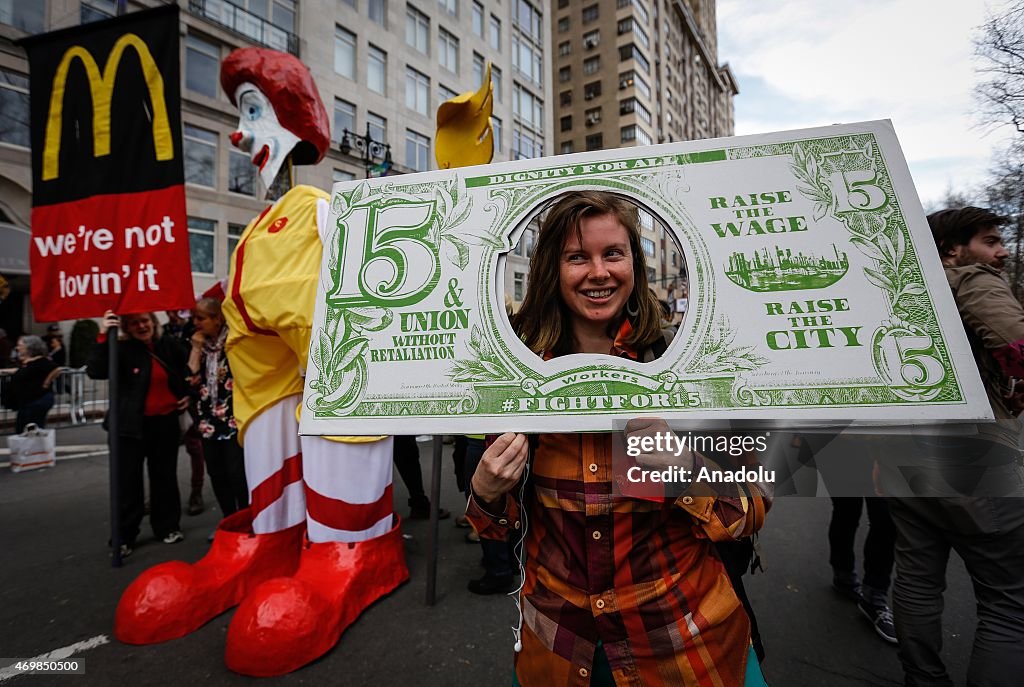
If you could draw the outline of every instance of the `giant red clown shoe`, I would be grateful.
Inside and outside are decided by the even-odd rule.
[[[210,553],[196,564],[166,563],[146,571],[126,589],[116,612],[115,635],[124,643],[149,644],[183,636],[235,605],[240,605],[229,627],[226,651],[227,667],[245,675],[270,676],[291,672],[331,650],[344,630],[371,604],[409,578],[397,516],[392,509],[392,440],[388,437],[298,437],[297,415],[303,386],[328,207],[328,194],[308,186],[296,186],[246,227],[233,257],[223,311],[230,330],[226,346],[234,381],[234,410],[244,448],[251,507],[220,522]],[[239,129],[230,136],[233,144],[250,155],[268,188],[289,154],[296,165],[320,162],[330,141],[327,116],[308,69],[292,55],[264,49],[248,48],[233,52],[222,64],[221,85],[240,111]]]

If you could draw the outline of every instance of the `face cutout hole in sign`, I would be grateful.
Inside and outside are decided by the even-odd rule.
[[[685,255],[672,228],[654,212],[625,196],[603,191],[570,191],[546,201],[543,209],[529,220],[506,257],[504,273],[504,298],[512,329],[534,353],[549,352],[556,356],[607,351],[581,350],[580,340],[599,340],[603,331],[614,337],[625,319],[649,332],[679,329],[684,319],[689,296]]]

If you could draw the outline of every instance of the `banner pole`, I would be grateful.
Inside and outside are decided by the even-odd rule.
[[[443,435],[433,435],[432,465],[430,493],[430,517],[428,533],[428,555],[425,605],[434,606],[436,599],[436,589],[438,554],[438,538],[441,470]]]
[[[109,470],[112,556],[112,567],[117,568],[122,567],[120,523],[119,464],[119,431],[118,392],[119,377],[118,370],[118,335],[119,327],[115,325],[107,329],[108,355],[108,399],[109,409],[107,417],[108,421]]]

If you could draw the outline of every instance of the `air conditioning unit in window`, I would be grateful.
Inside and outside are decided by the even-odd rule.
[[[591,100],[595,98],[597,94],[592,91],[587,91],[585,94],[585,100]]]
[[[597,40],[589,38],[584,41],[584,45],[586,49],[591,49],[597,47]]]
[[[598,124],[601,120],[600,116],[595,114],[591,114],[586,116],[586,125],[590,126]]]

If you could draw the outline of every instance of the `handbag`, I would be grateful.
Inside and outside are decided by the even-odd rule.
[[[10,463],[11,471],[15,473],[30,470],[55,466],[56,462],[56,444],[55,430],[40,428],[34,423],[29,423],[20,435],[12,435],[8,437],[8,446],[10,450]]]

